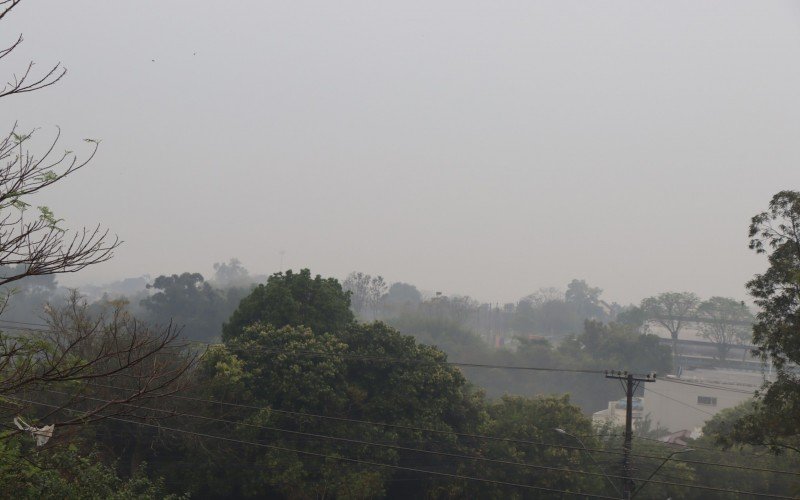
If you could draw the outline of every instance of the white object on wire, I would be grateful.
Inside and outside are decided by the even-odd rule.
[[[21,430],[25,432],[29,432],[36,440],[36,446],[42,446],[52,437],[54,429],[54,425],[50,425],[42,427],[33,427],[29,425],[20,417],[15,417],[14,420],[15,425]]]

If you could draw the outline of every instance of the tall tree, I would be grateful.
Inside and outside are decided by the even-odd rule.
[[[177,474],[193,492],[215,497],[346,498],[397,498],[424,497],[427,491],[441,489],[443,498],[455,482],[439,481],[423,475],[361,465],[333,459],[338,456],[407,467],[420,467],[420,454],[410,448],[456,453],[467,451],[453,433],[477,433],[485,418],[482,397],[469,386],[460,370],[444,363],[446,356],[436,348],[420,344],[381,323],[352,324],[334,333],[316,333],[304,327],[287,326],[279,329],[259,322],[209,352],[200,366],[198,388],[215,401],[231,399],[251,405],[275,410],[238,409],[236,417],[244,423],[226,430],[239,439],[267,443],[280,449],[256,449],[217,443],[196,444],[187,438],[187,446],[193,453],[207,455],[190,474]],[[446,456],[423,456],[426,466],[455,475],[462,466]],[[186,423],[201,432],[219,432],[219,425],[211,420]],[[347,419],[386,423],[393,427],[355,423]],[[407,427],[438,429],[440,433],[420,433]],[[308,417],[287,416],[286,411],[307,413]],[[250,467],[231,467],[231,461],[247,463]],[[306,455],[310,452],[331,457],[327,460]],[[381,443],[375,447],[352,441]],[[311,416],[322,415],[334,418],[320,419]],[[310,432],[316,439],[305,439]]]
[[[752,314],[744,303],[730,298],[720,297],[714,297],[698,305],[698,313],[700,321],[700,330],[702,335],[716,344],[720,361],[726,360],[731,346],[742,344],[750,338],[753,318]]]
[[[248,271],[237,258],[231,258],[228,263],[213,263],[214,274],[213,281],[219,288],[241,287],[245,287],[254,282]]]
[[[603,308],[600,305],[600,297],[602,289],[589,286],[585,280],[573,279],[568,285],[565,294],[565,301],[575,306],[579,315],[583,319],[602,319],[605,315]]]
[[[342,288],[346,291],[350,293],[350,299],[351,307],[357,316],[361,316],[366,308],[369,301],[369,292],[371,276],[361,272],[354,272],[349,274],[342,283]]]
[[[781,191],[774,196],[769,205],[769,210],[753,217],[750,227],[750,248],[761,254],[768,254],[769,267],[765,273],[757,275],[747,283],[748,290],[761,310],[757,316],[753,340],[763,355],[768,356],[776,368],[783,369],[790,363],[800,364],[800,345],[797,341],[800,330],[800,191]]]
[[[647,319],[654,321],[663,326],[671,335],[673,346],[673,359],[677,362],[677,342],[681,331],[696,313],[700,300],[693,292],[665,292],[656,296],[645,298],[641,303],[641,309]]]
[[[387,286],[382,276],[374,276],[370,282],[369,291],[369,306],[372,312],[373,319],[377,319],[378,313],[380,310],[385,296],[387,292]]]
[[[374,276],[360,272],[351,272],[342,283],[342,288],[346,291],[350,293],[351,306],[356,315],[360,317],[364,317],[368,309],[372,314],[372,319],[376,319],[378,310],[384,297],[386,294],[387,286],[382,276]]]
[[[156,290],[154,294],[142,300],[140,304],[148,313],[148,319],[161,324],[172,323],[183,329],[185,336],[199,340],[211,340],[219,337],[223,323],[238,304],[228,304],[227,297],[211,286],[200,273],[186,273],[169,275],[163,275],[156,278],[152,284],[148,284],[146,288]]]
[[[766,386],[752,415],[740,420],[736,427],[740,440],[751,443],[758,442],[778,447],[789,447],[800,452],[800,382],[795,367],[800,364],[800,191],[782,191],[774,195],[767,210],[753,217],[749,229],[749,248],[760,254],[767,254],[769,266],[765,272],[757,275],[746,284],[759,309],[753,329],[753,342],[762,358],[772,364],[776,372],[776,380]]]
[[[223,327],[223,340],[229,340],[241,334],[247,326],[260,322],[273,325],[278,328],[285,326],[307,326],[315,333],[333,333],[339,331],[354,322],[354,317],[350,309],[350,293],[343,290],[339,282],[333,278],[322,278],[319,274],[312,278],[309,269],[303,269],[298,273],[290,271],[276,273],[269,277],[266,284],[258,285],[248,296],[244,298]]]
[[[392,304],[396,304],[403,305],[407,304],[412,305],[418,305],[422,300],[422,295],[417,288],[413,285],[401,282],[395,282],[390,286],[386,297],[386,301]]]

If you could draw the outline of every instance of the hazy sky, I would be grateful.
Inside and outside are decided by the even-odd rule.
[[[41,69],[62,60],[70,71],[59,86],[0,103],[4,126],[40,127],[43,136],[63,127],[65,149],[81,149],[83,136],[103,139],[100,153],[90,167],[47,191],[41,198],[73,227],[101,222],[126,241],[112,261],[59,281],[71,285],[138,275],[198,271],[210,276],[212,263],[236,256],[254,273],[276,272],[285,249],[284,266],[340,277],[355,269],[449,293],[469,294],[486,301],[511,301],[545,286],[563,286],[576,276],[604,289],[606,298],[626,302],[671,289],[745,298],[743,283],[767,264],[747,249],[748,218],[765,208],[775,191],[800,187],[800,4],[787,1],[418,1],[99,1],[27,0],[0,24],[0,42],[9,43],[21,31],[27,38],[16,57],[0,66],[4,80],[31,58]]]

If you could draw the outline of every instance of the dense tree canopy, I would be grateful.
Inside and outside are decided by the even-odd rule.
[[[568,285],[565,294],[565,300],[569,303],[574,304],[580,317],[591,319],[602,319],[605,315],[603,308],[600,305],[600,296],[603,290],[596,287],[592,287],[584,280],[573,279]]]
[[[399,282],[394,282],[389,288],[384,300],[388,305],[393,306],[418,305],[422,300],[422,295],[415,286],[407,283]]]
[[[279,410],[434,428],[444,431],[474,432],[483,419],[481,401],[457,369],[438,363],[446,358],[440,350],[422,345],[382,324],[350,325],[336,333],[314,333],[309,328],[289,326],[280,328],[257,322],[210,354],[201,368],[198,382],[206,395],[218,400],[227,400],[232,396],[251,405]],[[216,452],[225,457],[234,452],[240,460],[271,467],[269,474],[253,474],[230,468],[228,460],[212,461],[210,470],[199,470],[192,478],[191,488],[222,488],[215,478],[226,478],[226,495],[258,496],[276,494],[292,497],[315,497],[326,493],[342,497],[383,496],[393,471],[305,456],[303,451],[333,457],[354,457],[394,464],[413,464],[418,459],[412,451],[392,448],[392,444],[407,446],[410,442],[424,448],[427,438],[413,431],[309,418],[291,417],[279,412],[244,410],[238,414],[249,425],[236,432],[245,440],[266,442],[299,452],[293,453],[280,450],[238,450],[229,452],[224,446]],[[321,438],[298,440],[305,433],[384,443],[377,447]],[[437,481],[423,477],[408,487],[419,495]],[[438,446],[457,451],[453,435]],[[436,462],[447,470],[454,467],[443,460]]]
[[[214,272],[213,281],[217,286],[223,288],[240,287],[246,287],[253,283],[253,277],[251,277],[248,271],[237,258],[231,258],[228,262],[214,263],[213,266]]]
[[[266,284],[258,285],[249,295],[244,298],[223,327],[223,339],[228,340],[242,334],[247,326],[260,322],[278,327],[289,326],[307,326],[316,334],[339,332],[354,322],[354,317],[350,309],[350,297],[335,278],[322,278],[319,274],[312,278],[309,269],[303,269],[298,273],[290,271],[276,273],[269,277]]]
[[[122,500],[175,499],[183,497],[166,494],[164,490],[163,479],[151,480],[144,469],[139,469],[129,478],[120,478],[113,467],[103,464],[97,454],[80,455],[75,445],[36,452],[36,462],[28,458],[31,453],[30,446],[17,437],[0,441],[0,490],[10,497],[19,498],[65,500],[97,499]]]
[[[582,366],[590,366],[594,365],[601,369],[616,366],[635,373],[647,373],[653,371],[660,373],[670,373],[672,362],[670,353],[668,348],[660,344],[660,339],[654,335],[642,335],[630,326],[617,323],[606,324],[596,321],[589,320],[585,322],[584,332],[580,335],[571,337],[564,341],[559,348],[560,353],[568,354],[576,360],[582,360]]]
[[[147,319],[160,324],[172,323],[183,329],[183,334],[188,338],[206,341],[218,338],[222,324],[237,305],[229,301],[227,295],[212,287],[201,274],[185,272],[179,275],[175,274],[168,276],[164,275],[157,277],[149,288],[158,291],[140,302],[147,313]]]

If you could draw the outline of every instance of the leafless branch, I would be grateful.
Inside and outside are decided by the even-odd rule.
[[[15,7],[23,0],[0,0],[0,20],[4,17]]]
[[[40,419],[58,427],[79,425],[119,415],[126,415],[141,418],[154,418],[134,411],[138,406],[132,403],[157,401],[184,388],[186,381],[185,373],[197,362],[199,353],[185,348],[179,337],[179,330],[171,325],[156,331],[135,319],[119,305],[113,305],[110,310],[94,316],[89,312],[89,306],[74,292],[66,306],[49,312],[47,329],[30,331],[14,336],[0,335],[0,400],[21,401],[42,400],[50,404],[48,412],[35,412]],[[102,392],[102,386],[112,384],[129,388],[124,394]]]

